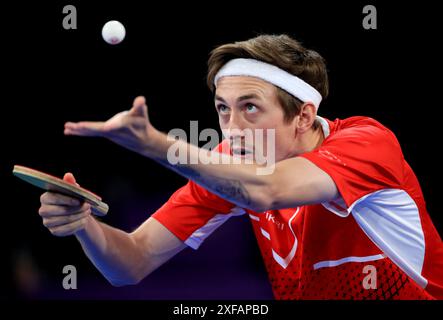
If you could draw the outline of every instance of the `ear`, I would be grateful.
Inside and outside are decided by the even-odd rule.
[[[299,119],[297,123],[297,130],[299,133],[303,133],[308,131],[312,126],[313,125],[317,115],[317,110],[315,106],[310,102],[305,102],[301,107],[300,113],[299,113],[298,117]]]

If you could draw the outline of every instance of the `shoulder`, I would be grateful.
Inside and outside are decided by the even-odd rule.
[[[393,132],[381,123],[373,118],[361,116],[355,116],[350,118],[340,119],[335,119],[334,121],[326,120],[328,123],[330,131],[329,135],[325,138],[325,143],[332,143],[341,142],[345,143],[378,144],[389,144],[392,146],[399,146],[398,140]]]

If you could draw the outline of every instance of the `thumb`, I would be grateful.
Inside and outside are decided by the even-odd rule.
[[[139,96],[134,99],[133,106],[129,112],[131,115],[138,116],[147,117],[147,110],[146,101],[144,97],[143,96]]]
[[[69,183],[74,184],[78,186],[80,185],[77,182],[76,184],[76,180],[72,173],[69,172],[64,175],[63,180]]]

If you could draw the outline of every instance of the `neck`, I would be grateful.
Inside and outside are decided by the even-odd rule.
[[[312,151],[319,147],[322,143],[325,138],[324,135],[321,125],[316,129],[311,129],[307,132],[299,136],[299,141],[296,145],[296,150],[295,155],[297,156],[304,153]]]

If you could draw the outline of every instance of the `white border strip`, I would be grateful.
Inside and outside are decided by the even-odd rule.
[[[384,259],[386,256],[382,254],[377,254],[379,255],[366,256],[362,257],[352,256],[343,258],[338,260],[334,260],[322,261],[314,264],[313,266],[314,270],[315,270],[326,267],[335,267],[345,263],[352,262],[364,262],[373,261],[377,260]]]
[[[217,214],[207,221],[205,225],[202,226],[198,229],[193,232],[184,242],[188,246],[194,249],[194,250],[198,249],[205,239],[232,216],[238,216],[247,213],[243,208],[235,207],[231,209],[230,213],[226,214]]]
[[[270,238],[270,234],[265,230],[262,228],[260,228],[261,230],[262,235],[269,240],[271,240]]]

